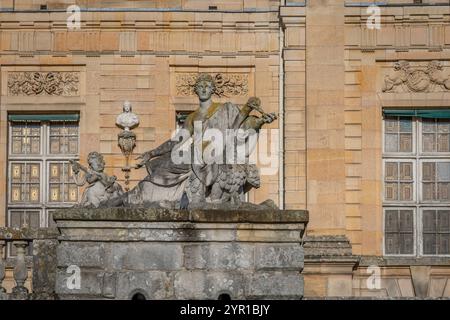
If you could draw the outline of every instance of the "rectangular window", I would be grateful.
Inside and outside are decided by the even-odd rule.
[[[73,174],[69,161],[71,159],[78,160],[79,146],[79,134],[78,115],[39,115],[9,115],[8,190],[8,204],[7,225],[11,227],[30,227],[35,228],[52,226],[51,216],[49,216],[54,210],[75,205],[78,200],[78,189],[73,180]]]
[[[410,209],[406,210],[394,209],[385,209],[385,236],[386,254],[410,254],[414,252],[414,210]]]
[[[450,215],[450,120],[445,117],[439,118],[430,118],[430,113],[445,115],[439,110],[412,110],[410,116],[407,110],[385,112],[384,123],[384,141],[383,160],[384,184],[383,188],[384,200],[384,251],[386,255],[448,255],[450,231],[449,223]]]

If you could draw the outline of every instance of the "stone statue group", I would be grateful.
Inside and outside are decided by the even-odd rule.
[[[195,84],[195,92],[199,99],[199,107],[189,115],[175,136],[154,149],[144,153],[137,158],[140,162],[136,165],[136,169],[145,167],[148,174],[135,188],[125,193],[114,177],[104,173],[105,163],[102,155],[97,152],[91,152],[88,156],[88,169],[77,162],[72,162],[72,167],[77,185],[88,184],[82,196],[79,206],[86,207],[120,207],[124,206],[161,207],[179,209],[186,209],[212,207],[241,206],[244,202],[244,195],[249,189],[260,187],[260,175],[257,166],[248,161],[252,148],[238,149],[239,144],[246,145],[256,134],[256,138],[263,125],[274,121],[278,117],[273,113],[265,113],[261,107],[260,98],[251,97],[243,107],[227,102],[223,103],[213,102],[212,98],[215,88],[214,78],[208,74],[200,74]],[[231,162],[224,160],[224,155],[231,153],[225,150],[213,151],[215,161],[206,161],[202,156],[208,148],[211,152],[211,140],[205,139],[206,132],[212,129],[226,136],[231,129],[239,132],[231,143],[234,155],[240,156],[245,161]],[[127,131],[138,123],[137,116],[132,112],[130,103],[125,103],[124,112],[117,118],[117,124]],[[187,159],[192,161],[177,161],[175,156],[187,148],[189,152]],[[259,116],[250,114],[254,110],[259,112]],[[195,162],[193,158],[201,160]]]

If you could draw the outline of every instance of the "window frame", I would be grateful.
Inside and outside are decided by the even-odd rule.
[[[414,179],[417,175],[417,167],[416,160],[411,158],[401,158],[397,159],[393,158],[384,159],[383,157],[382,168],[383,179],[382,194],[383,206],[399,206],[400,204],[405,205],[417,205],[417,190],[416,183]],[[395,201],[389,201],[385,200],[386,191],[385,188],[386,179],[385,178],[386,162],[394,162],[398,164],[402,162],[412,162],[413,178],[413,187],[412,200],[408,201],[403,201],[399,200]],[[398,190],[399,195],[400,190]]]
[[[450,151],[448,152],[437,152],[439,151],[433,152],[424,152],[423,149],[423,139],[422,135],[423,131],[423,118],[413,117],[414,120],[415,118],[417,123],[418,121],[418,129],[416,134],[418,134],[417,141],[418,139],[417,157],[424,158],[428,157],[435,158],[446,158],[450,157]]]
[[[40,140],[40,154],[12,154],[12,126],[16,123],[20,123],[20,121],[8,121],[7,148],[8,152],[7,157],[7,175],[8,179],[7,188],[6,225],[10,225],[11,220],[10,215],[12,210],[35,210],[40,212],[40,227],[45,228],[49,227],[49,222],[48,211],[53,210],[72,207],[77,202],[49,202],[49,195],[50,184],[49,173],[49,167],[50,163],[55,162],[59,163],[64,162],[68,163],[68,160],[74,160],[78,161],[80,159],[79,155],[81,143],[80,142],[79,120],[77,121],[68,120],[67,122],[76,124],[78,127],[78,139],[77,144],[78,154],[50,154],[50,128],[52,122],[58,123],[65,122],[60,120],[56,121],[47,120],[37,121],[30,121],[30,122],[39,124],[41,133]],[[12,203],[12,192],[11,165],[14,163],[38,163],[40,168],[40,188],[39,203]],[[80,189],[77,185],[78,193],[78,199],[80,196]]]
[[[13,145],[12,147],[13,135],[11,125],[13,123],[20,123],[16,121],[9,121],[8,119],[8,149],[7,147],[8,153],[8,160],[12,158],[12,157],[16,157],[21,159],[28,158],[38,158],[40,159],[45,153],[44,151],[43,138],[45,134],[45,130],[44,129],[41,121],[28,121],[31,123],[35,123],[39,124],[40,128],[40,153],[32,154],[21,154],[13,153]]]
[[[383,206],[383,218],[382,222],[383,234],[383,239],[382,243],[383,247],[383,256],[394,257],[416,257],[418,252],[418,248],[415,244],[417,243],[418,232],[418,228],[417,207],[415,206],[401,206],[403,207],[398,206]],[[406,208],[413,210],[413,253],[407,254],[390,254],[386,253],[386,239],[385,235],[386,233],[385,229],[386,225],[386,221],[385,219],[387,210],[401,210]]]
[[[416,136],[417,126],[415,121],[412,121],[412,151],[410,152],[387,152],[385,142],[386,144],[385,134],[386,136],[386,125],[385,116],[381,119],[383,120],[382,131],[383,132],[382,137],[382,150],[383,158],[386,157],[397,157],[402,158],[415,157],[415,153],[414,150],[416,150],[418,141]],[[404,118],[406,117],[403,117],[397,116],[396,119]],[[412,119],[416,119],[416,117],[412,117]],[[393,116],[388,116],[391,117]]]
[[[417,188],[419,192],[419,195],[417,200],[418,202],[418,206],[422,206],[445,207],[450,207],[450,200],[446,203],[439,202],[435,200],[429,201],[424,201],[423,198],[423,164],[425,162],[433,163],[446,162],[450,164],[450,158],[445,159],[441,158],[437,159],[421,158],[422,159],[418,159],[419,172],[418,179],[418,184]],[[434,182],[437,183],[437,180]],[[437,168],[436,166],[436,170],[437,172]]]
[[[46,197],[43,202],[45,203],[45,207],[50,209],[54,207],[60,208],[61,207],[69,207],[74,205],[78,202],[77,201],[73,202],[68,202],[62,201],[54,202],[50,201],[50,180],[49,176],[50,172],[50,165],[56,163],[56,164],[60,164],[65,163],[69,165],[68,159],[56,159],[52,158],[52,159],[47,160],[45,164],[46,166],[47,180],[44,182],[48,182],[45,185],[46,190],[45,191],[45,195]],[[77,185],[77,196],[79,199],[79,193],[80,189]],[[65,183],[61,184],[65,186]],[[77,160],[79,159],[75,159],[73,160]]]
[[[427,257],[450,257],[450,250],[448,254],[426,254],[424,253],[423,232],[423,211],[426,210],[442,210],[442,207],[428,206],[424,206],[419,208],[420,210],[418,217],[419,217],[420,229],[420,233],[419,231],[418,236],[420,239],[418,246],[420,256]],[[450,210],[450,206],[447,206],[448,210]]]
[[[411,117],[412,125],[412,153],[396,152],[386,152],[385,147],[386,123],[386,117],[382,116],[382,121],[382,185],[382,225],[383,235],[382,248],[383,256],[394,257],[450,257],[450,254],[423,254],[423,210],[442,210],[444,207],[450,209],[450,201],[446,203],[440,203],[436,201],[423,202],[422,185],[422,179],[423,175],[422,162],[450,162],[450,152],[423,152],[422,126],[423,122],[421,117]],[[414,248],[412,254],[386,254],[386,232],[385,228],[386,210],[393,209],[400,210],[403,208],[409,208],[413,209],[413,224],[414,228],[413,233]],[[404,201],[390,202],[385,200],[385,162],[404,162],[409,161],[414,162],[413,169],[414,180],[413,191],[414,201]],[[397,117],[398,120],[403,117]]]

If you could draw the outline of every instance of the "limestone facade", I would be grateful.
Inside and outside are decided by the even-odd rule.
[[[121,130],[115,126],[115,117],[120,113],[123,101],[130,100],[141,124],[134,131],[137,135],[136,155],[155,147],[168,138],[176,127],[176,114],[196,109],[197,100],[189,88],[189,77],[201,71],[239,79],[242,86],[238,91],[231,91],[215,100],[243,103],[251,96],[260,96],[265,112],[280,112],[279,119],[268,127],[279,130],[281,136],[272,138],[271,143],[282,140],[278,173],[262,177],[261,188],[250,193],[249,200],[257,203],[269,198],[285,209],[308,209],[310,220],[306,232],[314,246],[328,236],[338,237],[327,244],[338,251],[321,260],[305,251],[305,296],[450,296],[450,267],[447,256],[384,257],[383,188],[383,108],[450,108],[450,90],[443,84],[434,84],[433,89],[409,90],[406,84],[395,85],[394,90],[385,90],[385,76],[393,74],[396,62],[407,61],[412,68],[425,69],[431,61],[441,62],[441,83],[450,73],[450,6],[439,1],[388,0],[381,8],[381,29],[370,29],[367,24],[369,0],[231,0],[158,0],[136,1],[31,0],[17,1],[2,0],[0,11],[0,195],[0,226],[7,224],[8,178],[8,115],[30,113],[79,113],[79,159],[84,162],[90,151],[97,150],[104,154],[108,173],[123,179],[124,158],[117,144],[117,135]],[[37,93],[13,84],[31,71],[45,78],[48,74],[57,75],[61,87],[44,88]],[[382,286],[376,293],[366,288],[367,268],[372,265],[381,267]],[[68,31],[66,7],[75,3],[81,7],[81,29]],[[144,170],[131,172],[132,185],[144,177]],[[338,244],[347,243],[351,249],[344,249]],[[416,286],[425,281],[426,289]]]

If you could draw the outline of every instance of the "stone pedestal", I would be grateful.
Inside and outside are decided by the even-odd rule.
[[[70,209],[55,213],[54,218],[61,233],[57,250],[56,294],[62,299],[132,299],[137,293],[148,299],[218,299],[220,295],[234,299],[300,299],[303,295],[303,278],[301,273],[304,263],[304,256],[301,241],[308,218],[307,211],[282,211],[278,210],[236,211],[202,210],[183,211],[159,209]]]

